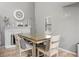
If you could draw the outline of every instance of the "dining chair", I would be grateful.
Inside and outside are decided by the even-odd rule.
[[[31,53],[33,57],[33,46],[26,41],[22,38],[20,36],[19,37],[17,33],[15,36],[16,45],[17,53],[19,53],[19,57],[20,55],[21,57],[23,52],[27,52],[31,50],[32,52]],[[26,55],[27,56],[29,53],[26,54]]]
[[[51,57],[57,55],[55,56],[59,56],[58,50],[59,46],[60,35],[55,35],[57,36],[51,36],[51,39],[47,41],[49,42],[45,45],[49,45],[47,46],[48,48],[47,49],[43,48],[43,45],[42,47],[38,47],[37,50],[37,56],[39,57],[40,56],[40,52],[44,54],[44,56],[48,56]]]

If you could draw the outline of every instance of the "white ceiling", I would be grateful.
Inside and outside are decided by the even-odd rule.
[[[58,2],[57,5],[61,7],[62,7],[74,4],[74,3],[78,3],[76,2]]]
[[[43,6],[43,3],[46,5],[47,4],[54,6],[63,7],[67,6],[71,6],[72,4],[76,4],[78,2],[45,2],[41,2],[42,3]],[[37,4],[35,3],[39,4],[40,2],[36,2],[34,3]]]

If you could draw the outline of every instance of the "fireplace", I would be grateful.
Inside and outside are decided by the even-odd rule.
[[[15,37],[13,33],[11,36],[11,45],[16,45]]]
[[[11,28],[5,29],[5,48],[11,48],[16,46],[15,38],[14,35],[17,34],[21,33],[25,33],[29,34],[30,32],[30,27],[24,27],[20,28]]]

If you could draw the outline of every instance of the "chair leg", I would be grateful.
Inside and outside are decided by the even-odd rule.
[[[58,57],[59,56],[59,52],[57,52],[56,56]]]
[[[17,50],[16,54],[17,52],[17,56],[21,57],[19,56],[21,56],[21,51]]]
[[[37,50],[37,57],[39,57],[39,50]]]
[[[20,50],[19,56],[21,56],[21,52]]]
[[[44,57],[47,57],[46,53],[45,55],[44,53]]]
[[[32,48],[32,57],[34,57],[33,53],[34,53]]]

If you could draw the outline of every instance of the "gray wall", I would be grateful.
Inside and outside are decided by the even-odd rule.
[[[14,10],[18,9],[22,9],[24,12],[25,16],[23,21],[21,22],[26,23],[27,23],[27,19],[31,19],[32,21],[32,30],[31,31],[33,35],[34,31],[35,27],[34,29],[35,25],[34,27],[35,22],[34,24],[35,20],[34,22],[34,15],[35,17],[34,12],[34,3],[32,2],[13,2],[15,3],[11,2],[10,3],[8,2],[0,2],[0,16],[3,18],[0,18],[1,22],[2,21],[4,16],[5,16],[9,17],[11,25],[13,24],[16,25],[16,21],[17,22],[15,18],[14,19],[13,14]],[[0,39],[2,40],[2,45],[4,45],[4,39]]]
[[[78,34],[79,36],[79,30],[78,32],[79,26],[78,28],[79,22],[79,15],[78,17],[79,13],[78,10],[79,12],[79,7],[75,7],[77,8],[73,7],[68,8],[66,7],[64,8],[57,5],[57,3],[53,2],[55,3],[51,2],[47,3],[43,2],[44,3],[39,2],[41,3],[37,2],[35,4],[35,13],[36,27],[36,34],[41,35],[39,34],[44,34],[44,17],[51,16],[52,18],[52,22],[51,20],[52,24],[52,29],[53,35],[57,34],[61,35],[60,46],[60,47],[71,51],[76,52],[76,43],[79,42],[79,38]]]
[[[79,24],[79,11],[78,13],[79,9],[79,6],[75,7],[76,6],[72,7],[67,7],[63,8],[56,4],[58,3],[54,2],[55,3],[51,2],[47,3],[43,2],[41,3],[35,2],[35,4],[31,2],[32,3],[27,2],[27,3],[22,2],[24,3],[0,3],[0,16],[1,16],[0,18],[1,22],[4,16],[8,16],[10,20],[11,24],[15,24],[17,22],[14,18],[13,15],[13,11],[20,8],[21,9],[24,11],[25,15],[25,17],[23,21],[22,22],[26,23],[28,18],[31,18],[32,20],[32,29],[31,31],[33,35],[35,34],[37,35],[44,34],[44,17],[51,16],[52,20],[51,23],[52,21],[52,29],[53,35],[56,34],[57,34],[61,35],[60,46],[61,47],[68,50],[73,51],[75,52],[76,50],[76,43],[79,42],[79,35],[78,37],[79,33],[79,26],[78,28]],[[2,41],[3,43],[3,38]]]

